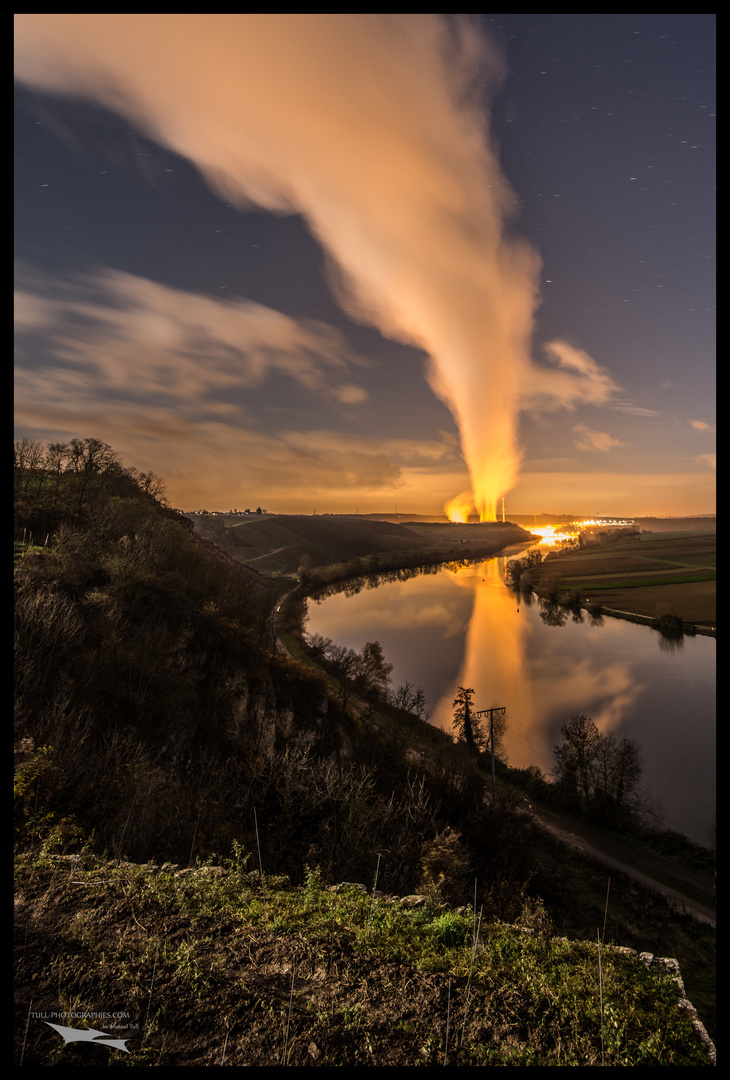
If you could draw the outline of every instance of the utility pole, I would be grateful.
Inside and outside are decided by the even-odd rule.
[[[507,707],[492,707],[492,708],[479,711],[474,714],[476,719],[488,714],[490,718],[491,765],[492,775],[492,797],[493,795],[492,807],[494,808],[496,798],[495,785],[495,764],[494,741],[494,736],[493,713],[505,713]]]

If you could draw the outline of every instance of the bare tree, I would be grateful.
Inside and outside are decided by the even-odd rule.
[[[378,641],[373,642],[367,642],[358,655],[355,673],[355,681],[358,688],[361,692],[376,692],[383,693],[386,689],[393,666],[385,660],[382,647]]]
[[[643,770],[638,744],[626,738],[618,740],[611,734],[603,735],[592,720],[582,716],[575,716],[561,728],[564,743],[554,748],[555,763],[553,773],[557,786],[567,802],[611,824],[621,824],[631,820],[639,808],[639,791]]]

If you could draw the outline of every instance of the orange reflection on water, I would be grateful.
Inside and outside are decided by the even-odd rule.
[[[474,702],[476,710],[506,706],[509,712],[529,718],[533,715],[532,688],[524,677],[525,661],[525,636],[529,628],[518,612],[519,600],[504,585],[500,564],[503,560],[492,559],[479,565],[470,572],[456,575],[458,582],[474,589],[474,606],[466,637],[465,657],[454,690],[461,686],[475,689]],[[452,731],[453,710],[444,702],[431,721],[446,730]]]
[[[530,649],[531,638],[543,629],[520,612],[520,599],[503,584],[505,558],[493,559],[454,575],[455,581],[474,590],[474,604],[466,638],[464,659],[453,688],[453,699],[459,686],[474,688],[475,710],[505,707],[507,723],[503,746],[509,764],[522,769],[535,764],[548,775],[553,766],[553,746],[559,739],[559,726],[578,713],[589,715],[604,734],[618,729],[630,715],[642,686],[634,679],[628,665],[617,661],[600,665],[586,658],[576,660],[571,648],[561,648],[561,628],[549,630],[548,648]],[[445,730],[452,731],[453,706],[444,698],[431,721]]]

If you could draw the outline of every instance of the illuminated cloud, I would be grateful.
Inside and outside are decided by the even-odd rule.
[[[17,274],[16,343],[21,362],[16,366],[15,411],[19,428],[52,442],[85,433],[111,443],[126,461],[164,473],[172,504],[190,509],[202,506],[229,508],[239,502],[273,505],[282,512],[296,512],[305,497],[352,512],[354,499],[370,510],[380,509],[398,491],[412,500],[409,510],[434,505],[434,490],[464,483],[463,467],[452,435],[443,432],[431,439],[370,439],[323,429],[294,431],[291,418],[279,404],[276,428],[249,405],[252,390],[264,390],[268,380],[284,378],[300,391],[310,392],[337,416],[344,410],[363,406],[369,392],[350,380],[363,365],[337,331],[310,320],[299,322],[263,306],[245,301],[224,301],[177,290],[124,273],[99,269],[59,281],[19,266]],[[37,331],[42,330],[43,348],[38,348]]]
[[[343,404],[359,404],[365,402],[368,398],[368,392],[361,387],[352,384],[344,384],[332,388],[332,393],[335,398]]]
[[[579,404],[604,405],[614,400],[620,389],[606,369],[601,366],[586,352],[564,341],[554,340],[544,344],[543,348],[552,367],[533,368],[529,382],[524,391],[525,407],[539,411],[561,408],[572,409]]]
[[[518,204],[501,171],[488,128],[488,100],[505,74],[501,58],[467,18],[422,14],[174,14],[49,14],[16,14],[16,77],[43,90],[91,97],[131,118],[145,133],[194,162],[215,192],[237,204],[302,214],[331,259],[331,286],[349,314],[393,337],[422,347],[431,358],[427,374],[431,387],[454,413],[471,478],[474,501],[482,517],[494,517],[497,500],[516,483],[520,459],[516,425],[531,372],[529,354],[541,261],[528,245],[507,237],[504,226]],[[543,393],[564,401],[566,389],[549,390],[545,376]],[[592,377],[572,371],[564,374],[588,384]]]
[[[700,455],[695,459],[698,463],[703,465],[714,472],[716,471],[716,453],[708,453]]]
[[[583,424],[573,426],[573,431],[580,437],[575,440],[575,445],[581,449],[594,449],[605,451],[617,446],[624,446],[628,444],[613,437],[608,433],[591,430],[587,425]]]
[[[690,426],[700,431],[709,431],[714,430],[709,424],[703,421],[699,420],[689,420]]]
[[[89,392],[101,398],[105,393],[126,396],[127,400],[178,402],[181,408],[209,409],[215,405],[232,408],[230,396],[236,390],[258,387],[274,375],[283,375],[316,395],[349,405],[365,402],[368,391],[342,379],[361,364],[340,334],[327,325],[310,320],[298,321],[262,305],[244,300],[225,301],[178,290],[122,272],[100,269],[64,278],[62,291],[54,280],[20,268],[16,275],[16,339],[20,357],[32,356],[34,336],[42,328],[57,380],[87,381]]]
[[[633,402],[616,398],[611,402],[607,403],[606,407],[623,413],[641,418],[657,418],[662,415],[659,411],[643,406],[639,406]]]

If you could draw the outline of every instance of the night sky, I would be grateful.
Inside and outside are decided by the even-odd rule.
[[[164,476],[171,504],[183,509],[263,508],[280,513],[439,512],[461,493],[486,516],[502,496],[512,514],[695,515],[715,512],[715,19],[713,15],[126,15],[16,15],[15,198],[16,278],[16,437],[55,441],[93,436],[111,444],[126,464]]]

